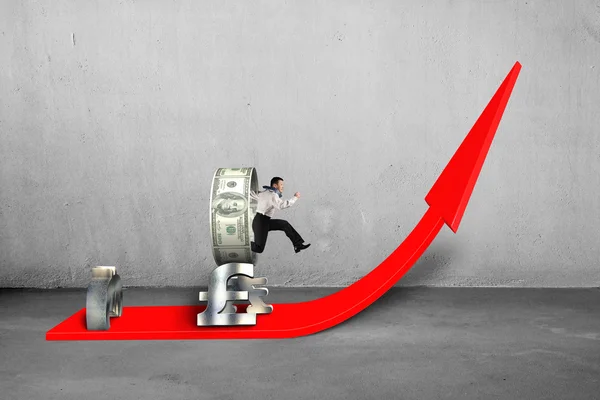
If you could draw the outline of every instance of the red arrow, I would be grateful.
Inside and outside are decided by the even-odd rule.
[[[445,222],[453,232],[457,230],[471,194],[521,68],[521,64],[517,61],[487,106],[426,197],[426,201],[430,207],[415,228],[393,253],[375,269],[352,285],[326,297],[307,302],[287,304],[275,304],[272,314],[257,315],[257,324],[253,326],[196,327],[197,314],[204,310],[206,306],[154,306],[124,307],[121,318],[112,318],[109,331],[87,331],[84,308],[46,333],[46,340],[115,340],[248,339],[289,338],[312,334],[332,327],[350,318],[366,308],[393,286],[406,273],[429,246]]]

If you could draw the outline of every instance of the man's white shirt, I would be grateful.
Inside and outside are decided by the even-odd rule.
[[[273,217],[275,210],[281,210],[287,208],[291,206],[296,202],[297,198],[295,196],[290,199],[286,200],[282,200],[274,191],[267,190],[258,194],[258,195],[253,191],[250,192],[250,197],[258,201],[257,212],[269,217]]]

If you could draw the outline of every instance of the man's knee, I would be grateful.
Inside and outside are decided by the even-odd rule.
[[[258,253],[262,253],[264,250],[264,246],[256,245],[256,243],[252,242],[251,243],[251,248],[252,252]]]
[[[286,230],[290,228],[291,226],[288,221],[284,220],[278,220],[280,219],[276,220],[271,220],[271,222],[269,226],[269,230],[272,231],[277,231]]]

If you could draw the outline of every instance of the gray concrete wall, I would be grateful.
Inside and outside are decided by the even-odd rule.
[[[280,1],[2,1],[0,11],[0,287],[86,287],[92,265],[118,265],[126,286],[204,286],[214,263],[209,245],[208,213],[211,178],[216,167],[256,166],[262,185],[276,174],[286,179],[286,194],[303,193],[296,206],[277,215],[291,221],[313,247],[297,256],[283,233],[271,235],[257,271],[275,286],[322,286],[350,284],[379,264],[402,241],[427,210],[423,198],[516,60],[523,68],[457,235],[446,227],[400,285],[469,286],[600,286],[600,8],[596,1],[360,1],[356,0]]]

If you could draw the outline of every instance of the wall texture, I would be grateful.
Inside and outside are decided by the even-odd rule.
[[[283,233],[272,234],[256,270],[274,286],[346,286],[374,268],[405,238],[426,210],[425,195],[516,60],[524,65],[457,235],[446,227],[400,285],[466,286],[600,286],[600,7],[596,0],[508,1],[360,1],[356,0],[274,1],[144,1],[4,0],[0,6],[0,287],[86,287],[94,265],[117,265],[126,286],[204,286],[214,265],[209,241],[208,215],[211,178],[217,167],[255,166],[262,185],[278,174],[286,180],[286,197],[300,190],[303,198],[277,216],[288,219],[313,246],[297,255]]]

